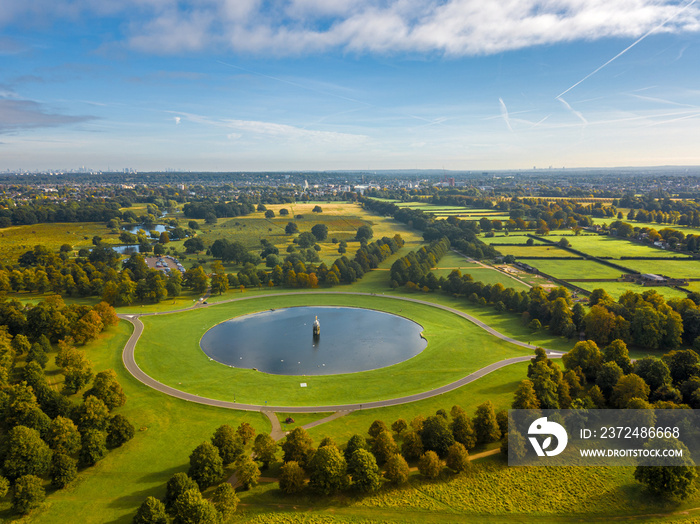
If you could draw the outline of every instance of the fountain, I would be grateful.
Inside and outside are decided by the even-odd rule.
[[[313,325],[313,337],[317,339],[320,335],[320,323],[317,316],[316,315]]]

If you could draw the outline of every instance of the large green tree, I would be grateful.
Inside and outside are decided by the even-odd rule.
[[[189,457],[190,461],[190,466],[188,470],[188,474],[198,485],[200,489],[204,489],[220,481],[224,473],[223,462],[220,456],[217,448],[208,442],[204,442],[195,448]]]
[[[152,496],[149,496],[140,506],[133,520],[133,524],[168,524],[168,518],[163,503],[159,500]]]
[[[6,438],[3,468],[4,475],[11,480],[27,475],[43,476],[48,470],[51,458],[51,451],[49,447],[41,438],[38,431],[24,426],[14,426],[8,433]]]
[[[378,466],[374,456],[366,450],[361,449],[357,449],[352,455],[348,463],[348,471],[352,477],[352,483],[354,488],[361,492],[366,493],[372,492],[378,490],[381,484]]]
[[[317,450],[311,462],[310,467],[311,471],[309,481],[309,486],[314,492],[325,495],[329,495],[341,490],[347,485],[348,481],[346,469],[347,465],[345,459],[340,451],[335,446],[326,446]]]

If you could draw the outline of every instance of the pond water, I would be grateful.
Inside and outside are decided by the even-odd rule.
[[[159,224],[149,227],[144,224],[134,226],[130,227],[123,227],[123,230],[129,232],[133,234],[137,234],[139,230],[144,230],[148,234],[152,229],[160,233],[167,230],[167,226]]]
[[[319,306],[315,307],[295,307],[272,310],[237,317],[214,326],[204,334],[200,342],[201,349],[211,358],[221,363],[239,368],[256,369],[264,373],[287,375],[319,375],[347,373],[376,369],[404,361],[418,354],[426,348],[428,342],[420,336],[423,328],[418,324],[406,318],[383,312],[360,308]],[[320,337],[313,337],[312,326],[317,315],[321,326]]]

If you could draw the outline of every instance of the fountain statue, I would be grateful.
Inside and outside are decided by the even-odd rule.
[[[316,315],[313,325],[313,334],[314,338],[316,338],[320,336],[320,323],[317,316]]]

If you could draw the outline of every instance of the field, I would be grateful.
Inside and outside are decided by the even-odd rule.
[[[673,298],[687,298],[687,293],[674,288],[663,286],[647,287],[629,282],[578,282],[575,284],[580,287],[591,291],[598,288],[602,288],[609,294],[616,299],[627,291],[631,291],[640,294],[649,290],[654,290],[661,295],[667,300]]]
[[[653,222],[638,222],[635,220],[628,220],[624,218],[621,220],[628,223],[634,227],[644,228],[645,227],[654,229],[658,231],[667,228],[681,231],[687,235],[691,234],[700,235],[700,228],[697,227],[685,226],[677,224],[661,224]],[[592,217],[594,224],[609,224],[618,219],[600,218]],[[629,210],[624,211],[625,217]]]
[[[159,381],[184,391],[211,398],[247,403],[283,406],[328,405],[364,402],[394,398],[426,391],[450,383],[490,363],[514,356],[527,355],[527,351],[499,340],[467,321],[444,311],[417,304],[380,297],[332,295],[297,295],[262,298],[213,306],[189,312],[143,318],[145,330],[136,348],[136,360],[143,371]],[[343,375],[297,376],[270,375],[247,369],[233,369],[210,360],[199,348],[199,338],[210,327],[226,319],[246,313],[310,303],[317,305],[347,305],[377,309],[408,317],[421,324],[428,346],[422,353],[404,362],[376,370]],[[299,382],[308,383],[308,387],[300,388]],[[488,351],[474,351],[474,348],[488,348]]]
[[[596,278],[605,279],[619,278],[624,273],[620,270],[589,260],[524,260],[524,262],[536,268],[545,273],[561,279],[592,279]],[[606,282],[600,284],[599,287],[610,284]]]
[[[377,200],[394,203],[397,207],[406,208],[432,213],[438,218],[445,218],[449,216],[455,216],[461,219],[468,220],[478,220],[483,217],[489,218],[491,220],[498,220],[507,221],[509,217],[508,213],[495,209],[483,209],[460,206],[442,205],[437,205],[429,203],[417,202],[404,202],[388,199],[375,199]]]
[[[660,274],[675,278],[700,278],[700,261],[696,260],[687,260],[683,261],[669,260],[624,260],[620,262],[626,266],[644,273]]]
[[[512,255],[517,258],[528,257],[576,257],[577,255],[556,246],[537,244],[529,246],[523,243],[522,245],[512,246],[504,246],[494,245],[493,247],[499,251],[503,255]]]
[[[95,235],[102,237],[106,243],[118,243],[118,235],[113,235],[104,223],[46,223],[42,224],[16,226],[0,229],[0,262],[16,264],[18,257],[35,246],[41,244],[57,252],[62,244],[72,245],[74,250],[92,246],[92,239]]]
[[[599,257],[607,257],[618,258],[622,255],[626,256],[669,257],[678,256],[678,254],[661,249],[618,238],[605,235],[582,235],[578,236],[570,235],[565,237],[570,242],[571,247],[592,256]],[[559,235],[553,234],[549,237],[555,241],[559,239]]]
[[[339,244],[331,242],[335,238],[338,242],[344,239],[347,243],[347,254],[352,256],[359,247],[359,242],[354,240],[357,229],[363,225],[371,225],[374,235],[372,241],[386,236],[392,237],[397,233],[401,235],[405,242],[403,253],[414,250],[422,244],[422,237],[418,232],[391,218],[378,216],[365,211],[359,204],[339,202],[313,202],[305,203],[270,205],[266,208],[275,212],[275,217],[270,219],[264,217],[265,212],[256,212],[249,215],[232,218],[219,219],[216,224],[209,225],[200,220],[200,229],[198,233],[208,248],[216,239],[226,239],[232,242],[240,242],[253,252],[262,250],[260,240],[264,237],[279,249],[282,259],[287,253],[287,249],[296,235],[285,235],[285,228],[288,222],[296,222],[300,233],[309,232],[315,224],[325,224],[328,228],[328,238],[319,244],[320,248],[319,257],[329,266],[341,255],[338,251]],[[183,262],[185,268],[197,263],[208,264],[214,260],[211,256],[201,253],[196,255],[188,255]],[[167,247],[174,247],[180,252],[184,251],[184,241],[170,242]],[[238,270],[236,265],[225,263],[225,268],[229,271]],[[190,221],[181,215],[175,215],[183,225]],[[313,213],[312,209],[319,204],[323,209],[322,213]],[[281,216],[278,211],[283,208],[289,211],[289,216]],[[264,261],[258,268],[265,269]],[[302,219],[294,217],[302,214]]]

